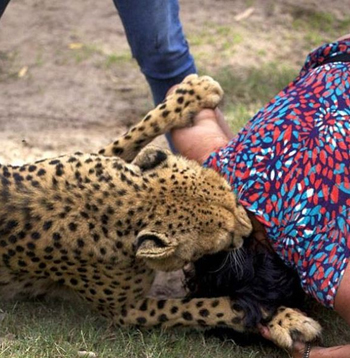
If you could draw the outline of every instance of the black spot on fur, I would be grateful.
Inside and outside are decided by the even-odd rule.
[[[142,325],[146,323],[147,322],[146,318],[142,317],[139,317],[136,319],[137,323]]]
[[[203,317],[208,317],[210,313],[209,312],[207,309],[201,309],[199,312],[199,314]]]
[[[71,222],[68,224],[68,226],[69,230],[73,232],[75,232],[77,229],[77,225],[75,223]]]
[[[48,163],[51,165],[56,165],[60,163],[60,160],[56,159],[52,160]]]
[[[146,298],[141,305],[140,308],[141,311],[147,311],[148,307],[148,301]]]
[[[193,320],[193,317],[191,313],[187,311],[186,311],[184,312],[183,312],[182,316],[184,320],[189,321]]]
[[[118,156],[119,155],[123,154],[124,150],[123,148],[118,147],[114,147],[113,150],[113,154]]]
[[[31,238],[35,240],[36,240],[40,239],[41,235],[39,232],[34,232],[31,234]]]
[[[46,174],[46,170],[42,168],[37,172],[38,177],[39,176],[42,176]]]
[[[178,311],[179,310],[177,306],[173,306],[170,311],[172,314],[176,314]]]
[[[170,111],[166,110],[162,112],[163,119],[164,118],[165,118],[169,115]]]
[[[52,221],[46,221],[43,225],[43,230],[47,231],[48,230],[52,227]]]
[[[158,317],[158,321],[161,323],[167,322],[168,320],[168,316],[167,318],[166,314],[162,314]]]
[[[159,309],[163,309],[165,305],[166,301],[164,300],[159,300],[157,303],[158,310]]]
[[[35,165],[31,165],[28,167],[28,171],[30,172],[34,172],[37,168]]]

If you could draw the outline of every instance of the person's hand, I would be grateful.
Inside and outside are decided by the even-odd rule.
[[[312,348],[309,354],[309,358],[338,358],[349,357],[350,346],[341,346],[337,347],[326,348],[320,347],[312,347]],[[292,351],[290,353],[292,358],[302,358],[305,356],[305,352],[307,344],[303,342],[296,341],[293,345]],[[257,327],[259,331],[263,338],[272,341],[271,333],[268,327],[261,324]]]
[[[194,125],[191,127],[171,130],[171,135],[172,141],[174,146],[179,153],[189,159],[193,159],[197,161],[201,164],[205,161],[212,152],[226,145],[232,137],[231,133],[228,126],[224,120],[222,114],[218,109],[214,110],[210,109],[204,109],[199,113],[198,113],[194,119]]]
[[[304,354],[306,346],[305,343],[301,342],[295,342],[292,350],[290,353],[293,358],[302,358]],[[268,327],[261,324],[259,324],[258,327],[259,332],[263,338],[272,341],[272,339],[270,331]]]

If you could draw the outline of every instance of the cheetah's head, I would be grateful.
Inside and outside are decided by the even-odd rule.
[[[207,254],[211,254],[224,250],[238,249],[242,246],[244,238],[250,235],[252,228],[251,222],[245,210],[237,201],[235,196],[226,180],[213,170],[203,168],[197,163],[161,150],[152,149],[144,150],[133,162],[140,167],[147,179],[154,189],[152,193],[151,218],[141,232],[138,233],[135,243],[136,256],[146,262],[148,266],[156,270],[171,271],[183,268],[188,262],[192,262]]]

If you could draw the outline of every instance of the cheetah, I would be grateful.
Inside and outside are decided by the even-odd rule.
[[[149,147],[139,151],[157,136],[173,128],[191,125],[192,118],[203,108],[216,108],[223,95],[220,85],[209,77],[191,75],[165,100],[120,138],[95,154],[76,153],[20,166],[0,165],[0,299],[23,295],[36,296],[62,288],[72,291],[94,309],[117,325],[146,327],[159,326],[166,328],[177,326],[196,327],[229,327],[240,332],[244,330],[244,313],[227,297],[158,300],[147,296],[157,271],[171,271],[180,269],[203,256],[225,250],[238,250],[252,230],[252,225],[243,207],[239,204],[228,183],[215,170],[203,168],[195,162],[172,154],[168,151]],[[281,309],[273,319],[276,329],[271,332],[276,343],[283,347],[290,347],[293,342],[292,335],[296,332],[306,341],[313,339],[321,331],[318,323],[296,311]]]

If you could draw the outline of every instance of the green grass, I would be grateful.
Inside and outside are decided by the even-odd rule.
[[[188,33],[188,40],[191,47],[203,45],[208,45],[208,44],[217,46],[224,45],[228,42],[231,44],[238,44],[242,42],[243,38],[241,34],[235,29],[231,26],[223,25],[218,25],[211,22],[207,22],[200,30],[192,33]]]
[[[137,329],[123,330],[115,328],[110,328],[91,313],[85,309],[58,301],[48,302],[32,301],[34,302],[22,302],[10,307],[8,313],[0,326],[0,337],[11,336],[12,340],[0,342],[0,357],[8,358],[27,357],[53,358],[66,357],[76,357],[79,350],[94,351],[100,358],[131,357],[178,357],[182,356],[189,357],[199,357],[206,358],[227,356],[230,352],[239,349],[231,342],[222,342],[213,338],[205,338],[202,333],[183,330],[174,330],[163,332],[158,329],[147,331],[141,331]],[[249,348],[249,356],[256,357],[256,355],[252,355]]]
[[[105,58],[104,62],[104,66],[109,69],[110,68],[114,66],[119,66],[124,63],[126,62],[130,62],[131,60],[131,54],[129,51],[125,53],[116,53],[108,54]]]
[[[306,32],[308,36],[317,34],[322,34],[327,36],[329,40],[333,40],[338,37],[345,33],[349,32],[350,24],[350,17],[348,14],[342,18],[338,18],[335,14],[328,12],[319,11],[315,9],[308,9],[297,6],[292,7],[290,12],[293,18],[293,27],[295,30],[304,31]]]
[[[231,57],[237,46],[243,42],[244,38],[242,34],[238,30],[233,27],[225,25],[219,25],[209,22],[199,30],[192,32],[188,34],[188,41],[192,50],[195,55],[196,61],[198,63],[212,61],[219,53],[221,58],[227,59]],[[207,49],[209,45],[212,49]]]
[[[287,353],[268,344],[255,343],[245,347],[240,347],[232,340],[221,340],[210,335],[191,330],[179,329],[164,331],[157,329],[143,331],[136,329],[121,329],[108,326],[106,322],[92,313],[84,306],[56,300],[47,301],[35,301],[2,304],[2,309],[7,312],[0,324],[0,358],[76,358],[79,351],[90,351],[95,353],[98,358],[114,358],[118,357],[139,358],[225,358],[229,357],[242,358],[288,358]],[[308,309],[317,317],[331,334],[325,335],[324,344],[345,344],[349,336],[349,331],[347,326],[331,312],[313,303],[309,303]]]
[[[17,51],[8,52],[0,51],[0,82],[5,81],[9,79],[17,79],[18,77],[17,75],[20,68],[18,66],[17,61],[18,55]]]
[[[89,60],[93,60],[96,66],[100,66],[106,70],[110,69],[114,66],[120,66],[127,63],[130,63],[131,59],[131,55],[130,51],[123,51],[116,53],[109,53],[104,50],[102,44],[94,44],[78,43],[79,47],[73,48],[68,48],[69,56],[78,64]]]
[[[298,72],[293,68],[287,66],[283,66],[274,62],[270,62],[257,67],[249,68],[235,67],[237,68],[228,67],[222,68],[212,75],[220,83],[224,90],[225,94],[225,98],[224,113],[232,128],[236,132],[265,104],[290,82],[294,79]],[[205,69],[201,69],[201,73],[208,73]]]
[[[273,97],[291,81],[294,79],[298,72],[292,68],[285,66],[283,66],[275,62],[271,62],[257,67],[247,68],[222,68],[214,74],[215,79],[219,81],[225,92],[227,100],[237,103],[248,105],[259,102],[260,103],[266,103]]]
[[[91,58],[96,55],[103,55],[103,51],[102,50],[98,45],[92,44],[82,44],[81,48],[74,49],[70,49],[71,56],[75,59],[76,63],[78,64]]]

